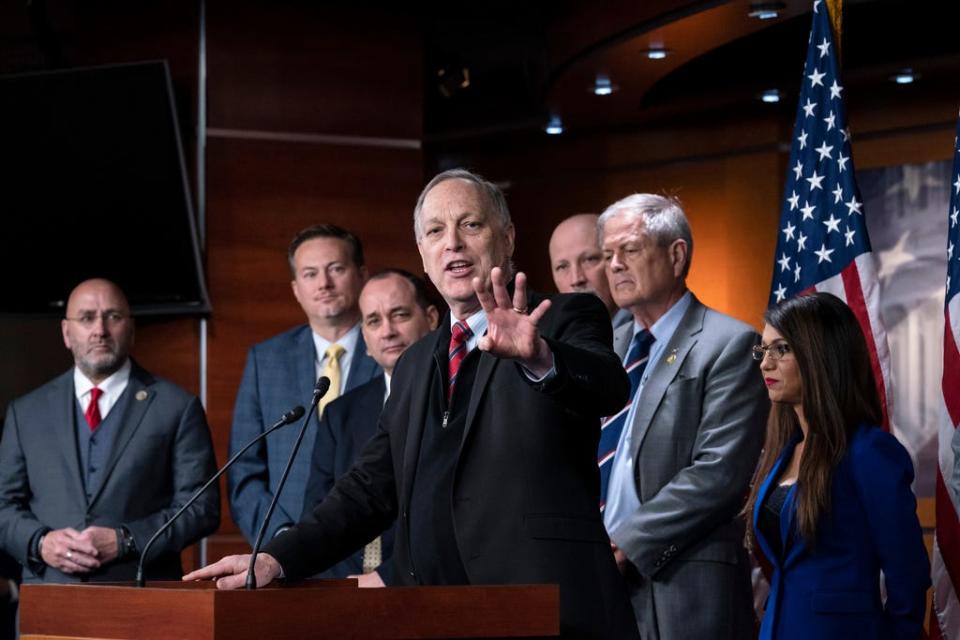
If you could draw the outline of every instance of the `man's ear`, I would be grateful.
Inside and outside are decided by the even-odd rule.
[[[676,239],[670,244],[669,251],[674,274],[678,278],[682,277],[683,273],[686,268],[688,257],[688,246],[686,241],[682,239]]]

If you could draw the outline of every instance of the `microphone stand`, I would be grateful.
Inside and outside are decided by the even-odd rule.
[[[251,590],[257,589],[255,570],[255,563],[268,525],[299,449],[306,430],[319,401],[328,390],[331,382],[327,376],[321,376],[316,383],[310,407],[281,476],[265,516],[262,522],[250,556],[245,588]]]
[[[283,415],[280,420],[248,443],[232,457],[198,490],[194,494],[165,524],[158,529],[148,541],[141,552],[136,575],[136,586],[145,587],[144,570],[144,563],[148,551],[161,534],[165,532],[180,516],[183,512],[195,502],[204,491],[208,488],[244,453],[253,445],[278,429],[297,420],[305,414],[302,406],[296,406],[290,411]]]

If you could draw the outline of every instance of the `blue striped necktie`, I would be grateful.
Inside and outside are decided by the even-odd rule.
[[[625,369],[628,375],[631,387],[629,399],[625,407],[615,415],[605,418],[601,424],[601,432],[598,450],[598,463],[600,470],[601,485],[600,498],[600,510],[604,510],[613,462],[620,439],[647,364],[651,346],[656,338],[646,329],[635,333],[625,361]]]

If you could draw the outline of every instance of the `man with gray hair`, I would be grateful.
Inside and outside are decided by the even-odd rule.
[[[738,516],[760,451],[769,404],[765,390],[749,356],[758,336],[751,327],[702,305],[685,284],[691,262],[693,241],[688,221],[677,200],[649,194],[635,194],[612,204],[598,219],[598,229],[613,300],[633,313],[633,321],[615,331],[614,349],[620,355],[631,382],[631,398],[624,408],[603,422],[598,458],[601,474],[601,508],[617,562],[628,583],[642,639],[703,638],[753,638],[753,619],[748,557],[743,545],[743,522]]]
[[[607,311],[596,296],[576,294],[547,298],[527,290],[525,274],[513,274],[514,228],[502,193],[496,186],[465,170],[450,170],[435,177],[424,189],[415,208],[415,234],[425,270],[451,309],[438,328],[408,348],[397,363],[377,431],[352,468],[306,518],[266,546],[256,565],[260,585],[282,574],[294,578],[314,573],[336,562],[382,531],[399,515],[392,561],[394,580],[403,585],[451,585],[559,583],[561,635],[579,638],[637,638],[637,632],[625,586],[617,569],[596,503],[598,473],[593,455],[598,441],[600,417],[618,410],[627,400],[628,380],[609,346],[612,332]],[[219,578],[220,589],[243,586],[248,558],[233,555],[184,579]]]

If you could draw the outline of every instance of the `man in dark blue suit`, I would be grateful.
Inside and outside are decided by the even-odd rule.
[[[354,389],[328,406],[321,421],[315,445],[310,476],[304,501],[304,515],[309,515],[315,505],[321,502],[339,478],[349,471],[358,455],[375,432],[383,403],[389,394],[391,376],[397,360],[408,347],[437,327],[439,312],[424,281],[410,273],[399,269],[387,269],[373,276],[363,288],[359,300],[363,336],[370,354],[383,370],[383,374]],[[360,550],[320,575],[326,578],[358,577],[362,586],[382,586],[391,582],[389,557],[392,551],[394,533],[392,528]]]
[[[380,366],[369,356],[360,328],[359,294],[367,277],[361,243],[353,234],[332,224],[310,226],[295,235],[288,248],[288,259],[293,279],[291,284],[294,295],[306,314],[308,322],[250,348],[235,405],[230,443],[231,455],[267,428],[292,407],[307,403],[318,376],[325,375],[331,379],[331,386],[318,411],[320,415],[327,402],[381,374]],[[231,513],[240,530],[252,545],[297,436],[297,429],[280,429],[251,449],[228,472]],[[307,432],[266,532],[267,540],[297,521],[301,513],[317,429],[315,424]]]

